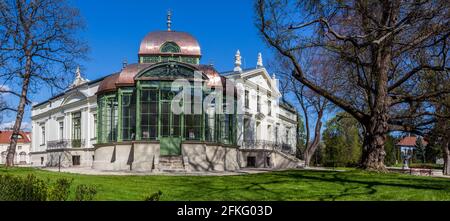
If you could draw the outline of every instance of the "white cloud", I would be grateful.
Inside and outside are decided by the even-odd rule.
[[[0,92],[5,91],[10,91],[10,87],[6,85],[0,85]]]
[[[15,123],[15,121],[11,121],[9,122],[5,122],[0,124],[0,129],[3,130],[8,129],[12,129]],[[31,122],[22,122],[21,129],[27,131],[31,131]]]

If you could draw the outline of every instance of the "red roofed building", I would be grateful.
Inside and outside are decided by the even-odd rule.
[[[402,160],[404,162],[405,168],[408,168],[407,164],[408,164],[411,159],[412,159],[416,149],[417,149],[417,140],[420,138],[416,136],[406,136],[401,139],[400,140],[396,145],[399,148]],[[426,146],[428,145],[428,142],[423,139],[422,138],[423,145]]]
[[[414,147],[416,147],[416,145],[418,137],[414,136],[407,136],[403,138],[397,143],[397,146]],[[427,146],[428,142],[424,140],[423,141],[424,146]]]
[[[16,148],[16,154],[14,159],[14,163],[17,164],[28,164],[30,163],[30,159],[29,155],[31,150],[31,133],[29,132],[25,132],[21,131],[19,135]],[[5,164],[6,162],[7,150],[10,144],[12,133],[12,131],[8,130],[0,130],[0,164]]]

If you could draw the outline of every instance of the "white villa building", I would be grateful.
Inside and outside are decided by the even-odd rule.
[[[275,76],[271,77],[263,65],[260,53],[255,68],[242,70],[239,50],[235,56],[235,70],[219,73],[213,66],[200,64],[201,48],[196,39],[190,33],[173,31],[169,28],[165,31],[150,32],[141,43],[138,55],[139,60],[137,64],[126,64],[118,72],[93,81],[83,79],[78,68],[74,82],[66,91],[32,107],[32,145],[31,160],[33,166],[53,167],[57,166],[68,167],[76,166],[89,167],[99,170],[166,171],[209,171],[238,170],[245,167],[286,168],[298,167],[302,162],[295,158],[297,126],[297,113],[290,105],[279,102],[281,97]],[[192,86],[193,90],[199,89],[204,108],[198,113],[184,113],[178,114],[173,111],[174,100],[178,93],[169,84],[179,79],[186,79],[190,82],[202,82],[202,88]],[[223,94],[223,102],[218,100],[205,104],[205,98],[211,94]],[[183,96],[180,104],[185,108],[195,104],[197,96],[195,91],[191,102]],[[233,113],[223,113],[215,112],[216,108],[224,108],[232,104],[236,107]],[[225,95],[231,92],[230,87],[235,91],[231,96]],[[193,76],[197,73],[201,76],[199,80]]]

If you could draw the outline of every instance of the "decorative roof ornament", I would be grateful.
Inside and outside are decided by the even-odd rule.
[[[167,31],[171,31],[171,22],[172,24],[171,19],[172,14],[170,10],[170,8],[167,13]]]
[[[242,65],[240,52],[238,49],[235,55],[235,66],[234,71],[242,72],[241,63]]]
[[[124,59],[122,63],[122,70],[126,68],[128,65],[127,59]]]
[[[81,73],[79,65],[76,70],[76,77],[74,81],[70,87],[71,88],[73,88],[85,83],[89,81],[88,80],[81,77]]]
[[[262,54],[260,53],[258,53],[257,64],[257,68],[263,67],[263,65]]]

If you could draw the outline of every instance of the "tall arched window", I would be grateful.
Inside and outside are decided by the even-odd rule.
[[[3,151],[1,154],[1,164],[5,164],[6,163],[7,151]]]
[[[20,152],[19,155],[19,162],[22,163],[26,163],[26,152]]]
[[[166,44],[165,42],[161,48],[161,52],[166,53],[180,53],[180,48],[176,43],[172,42],[166,42]]]

